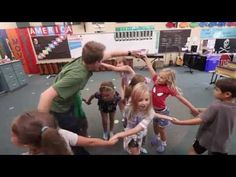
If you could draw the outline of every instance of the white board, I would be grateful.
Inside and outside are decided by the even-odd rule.
[[[77,37],[79,36],[81,40],[82,48],[87,42],[92,41],[100,42],[106,46],[106,50],[110,51],[117,50],[132,50],[147,49],[149,53],[155,53],[157,52],[156,45],[156,40],[157,40],[156,36],[156,32],[154,31],[152,39],[135,40],[123,41],[116,41],[115,38],[115,33],[99,33],[91,34],[77,35]],[[81,56],[81,50],[77,50],[77,53],[73,55],[75,56]]]

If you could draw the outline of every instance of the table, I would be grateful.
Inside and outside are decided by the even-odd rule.
[[[152,64],[157,60],[163,59],[164,57],[164,55],[158,54],[147,54],[148,59],[149,58],[153,58],[151,61]],[[146,65],[141,68],[139,69],[142,70],[147,67]]]

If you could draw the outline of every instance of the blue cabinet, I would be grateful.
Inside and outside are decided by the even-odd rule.
[[[6,91],[12,91],[18,88],[27,84],[27,78],[24,72],[21,61],[19,60],[8,63],[0,64],[0,80],[2,89]]]

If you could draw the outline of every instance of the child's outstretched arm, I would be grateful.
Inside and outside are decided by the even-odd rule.
[[[190,118],[192,119],[181,120],[174,118],[171,120],[172,123],[178,125],[198,125],[202,123],[203,121],[201,118],[197,117],[193,118],[194,119]]]
[[[133,74],[134,76],[135,73],[133,69],[128,65],[121,66],[117,67],[119,66],[115,66],[105,63],[101,63],[101,65],[111,70],[119,72],[128,72],[129,74]]]
[[[113,136],[112,137],[110,140],[122,138],[135,134],[145,129],[140,125],[138,124],[137,126],[131,129],[125,130],[127,131],[120,132],[116,134]]]
[[[155,70],[154,70],[150,61],[145,54],[144,56],[143,54],[142,58],[145,62],[150,73],[152,77],[152,78],[157,74]]]
[[[95,94],[93,94],[93,96],[92,94],[86,102],[87,105],[90,105],[92,100],[95,98]]]
[[[106,141],[102,139],[96,138],[91,138],[80,136],[78,136],[77,144],[75,145],[80,146],[109,146],[113,145],[118,142],[118,139],[114,139],[112,140]]]
[[[200,113],[205,111],[207,108],[197,108]]]
[[[169,116],[157,113],[154,113],[155,117],[160,117],[158,118],[169,120],[171,121],[175,118],[170,116]]]
[[[192,114],[195,116],[199,114],[201,112],[198,110],[199,109],[194,106],[185,98],[180,94],[179,94],[175,96],[177,97],[176,98],[190,109]]]

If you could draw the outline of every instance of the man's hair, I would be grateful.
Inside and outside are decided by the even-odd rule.
[[[236,79],[232,78],[228,78],[224,79],[221,79],[217,81],[215,85],[222,91],[222,93],[226,92],[230,92],[232,94],[232,98],[235,98],[236,96]]]
[[[91,64],[96,63],[96,62],[101,60],[103,58],[104,54],[105,46],[102,44],[94,41],[90,41],[86,43],[83,48],[82,53],[82,60],[87,64]]]

